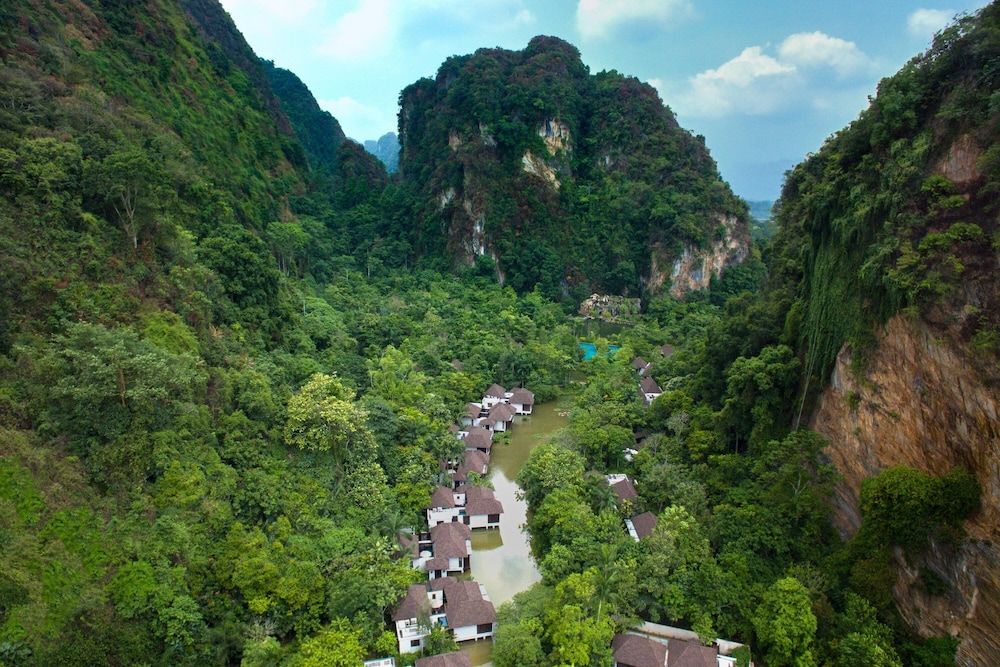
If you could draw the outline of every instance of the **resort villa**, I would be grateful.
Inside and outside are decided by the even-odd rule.
[[[736,667],[737,660],[734,654],[744,648],[743,644],[726,640],[717,639],[707,646],[701,643],[697,634],[689,630],[645,622],[640,627],[615,636],[612,642],[613,656],[613,667]]]
[[[625,520],[626,529],[631,537],[637,542],[653,533],[657,523],[657,516],[651,512],[643,512]]]
[[[470,658],[465,654],[461,652],[452,652],[418,659],[415,664],[416,667],[472,667]]]
[[[649,376],[642,376],[640,379],[640,392],[646,405],[650,405],[653,401],[663,393],[662,390],[653,378]]]
[[[495,608],[483,587],[474,581],[460,580],[448,576],[434,579],[424,584],[410,585],[406,595],[397,606],[392,616],[396,629],[397,642],[400,653],[416,652],[422,649],[426,638],[435,625],[449,629],[457,642],[492,638],[496,622]]]

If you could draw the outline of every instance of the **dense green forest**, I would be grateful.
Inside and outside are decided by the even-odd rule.
[[[386,615],[420,574],[397,557],[399,529],[419,525],[442,459],[462,448],[447,429],[489,382],[530,386],[540,401],[572,393],[570,426],[534,450],[519,479],[532,512],[528,530],[544,580],[500,609],[494,659],[496,665],[607,665],[612,635],[644,618],[749,643],[757,665],[953,665],[954,638],[918,639],[901,621],[892,598],[894,548],[917,554],[932,536],[961,540],[961,520],[977,510],[980,488],[961,468],[934,477],[906,468],[887,469],[864,484],[862,530],[846,543],[831,528],[829,499],[836,472],[824,461],[823,438],[799,426],[845,340],[864,350],[877,326],[895,312],[942,322],[969,291],[984,296],[953,331],[982,357],[982,372],[995,377],[1000,331],[993,265],[997,244],[996,72],[1000,72],[1000,11],[994,5],[944,31],[929,51],[883,82],[869,110],[790,174],[774,216],[779,230],[744,262],[683,301],[651,294],[641,317],[617,336],[620,352],[581,363],[571,317],[573,291],[561,285],[567,267],[592,256],[596,285],[634,294],[653,242],[707,244],[717,232],[702,225],[705,211],[746,216],[744,205],[725,188],[699,139],[680,132],[653,90],[616,73],[588,74],[572,46],[541,38],[520,54],[494,50],[448,60],[441,72],[468,83],[458,114],[491,76],[503,78],[507,106],[475,110],[503,157],[485,171],[519,165],[523,150],[545,151],[534,123],[558,115],[576,137],[593,137],[564,166],[576,177],[530,211],[567,211],[592,225],[603,256],[582,245],[566,258],[544,244],[507,251],[507,286],[498,286],[492,260],[454,269],[428,192],[456,177],[432,140],[415,146],[411,123],[437,121],[447,141],[448,116],[401,119],[402,180],[391,180],[380,163],[344,136],[295,75],[256,58],[217,2],[84,3],[15,1],[0,6],[0,646],[0,665],[351,665],[396,651]],[[985,146],[978,189],[968,196],[930,169],[959,134]],[[646,355],[665,393],[646,409],[636,395],[632,355]],[[637,479],[637,507],[618,508],[602,476],[618,470]],[[636,508],[660,516],[654,535],[636,543],[622,530],[622,513]],[[621,168],[600,173],[592,159],[614,143]],[[627,151],[640,129],[664,157]],[[403,92],[404,100],[438,93],[426,79]],[[537,228],[540,238],[558,239],[555,213]],[[668,176],[687,185],[665,194],[657,185]],[[638,129],[609,121],[605,113],[647,125]],[[637,432],[645,436],[640,453],[626,461]],[[510,112],[537,102],[537,118]],[[669,358],[654,353],[666,341],[677,349]],[[942,592],[928,571],[923,586]]]

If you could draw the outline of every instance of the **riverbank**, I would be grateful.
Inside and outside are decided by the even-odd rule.
[[[473,531],[471,577],[485,586],[491,600],[499,606],[541,579],[540,574],[532,557],[527,533],[522,529],[527,519],[527,503],[517,497],[518,488],[515,480],[533,448],[568,424],[566,410],[572,399],[566,398],[535,405],[531,417],[517,417],[508,444],[493,447],[490,463],[490,476],[497,498],[503,503],[504,513],[499,530]],[[468,655],[473,666],[486,667],[490,665],[491,641],[465,644],[461,650]]]

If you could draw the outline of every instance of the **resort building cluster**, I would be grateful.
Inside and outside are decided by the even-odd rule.
[[[462,576],[471,570],[471,531],[475,529],[498,529],[504,509],[492,489],[477,482],[488,476],[494,434],[505,432],[513,426],[515,416],[532,414],[535,394],[521,387],[508,391],[495,383],[487,389],[480,402],[467,404],[452,432],[465,446],[460,458],[441,461],[441,484],[434,488],[426,513],[427,531],[411,532],[400,537],[401,548],[414,568],[427,573],[427,582],[412,585],[393,613],[399,653],[420,652],[433,627],[439,626],[449,631],[457,642],[492,638],[496,622],[495,608],[484,586]],[[433,667],[469,664],[465,658],[448,655],[420,659],[417,664]]]
[[[440,484],[434,488],[426,513],[426,530],[401,536],[400,543],[413,568],[428,573],[426,582],[411,585],[392,613],[400,654],[420,652],[435,625],[444,628],[459,642],[492,638],[496,628],[496,610],[484,586],[468,577],[472,556],[472,530],[499,528],[504,509],[491,488],[479,482],[488,476],[494,435],[511,429],[517,415],[531,415],[535,396],[525,388],[508,391],[495,383],[488,388],[479,403],[468,403],[451,431],[465,446],[460,457],[440,462]],[[613,667],[735,667],[742,644],[719,639],[706,646],[693,631],[646,622],[613,638]],[[653,512],[636,512],[639,499],[634,480],[625,474],[608,474],[605,479],[625,519],[624,528],[636,543],[653,534],[658,520]],[[632,362],[639,378],[639,392],[647,406],[663,392],[649,373],[651,365],[639,356]],[[470,657],[460,651],[417,659],[415,667],[471,667]],[[672,353],[672,347],[666,344],[660,351],[666,357]],[[384,667],[382,662],[370,661],[365,667]]]

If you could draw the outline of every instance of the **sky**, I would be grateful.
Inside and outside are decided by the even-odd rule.
[[[221,0],[256,53],[299,75],[323,107],[337,117],[348,136],[361,142],[395,130],[399,91],[421,77],[432,77],[448,56],[470,53],[483,46],[522,49],[535,34],[555,35],[577,45],[590,72],[613,69],[651,83],[685,128],[703,136],[724,177],[738,195],[751,200],[777,199],[785,171],[819,148],[826,137],[849,123],[867,104],[880,79],[898,70],[907,60],[929,46],[933,35],[956,15],[985,5],[984,0],[332,0]]]

